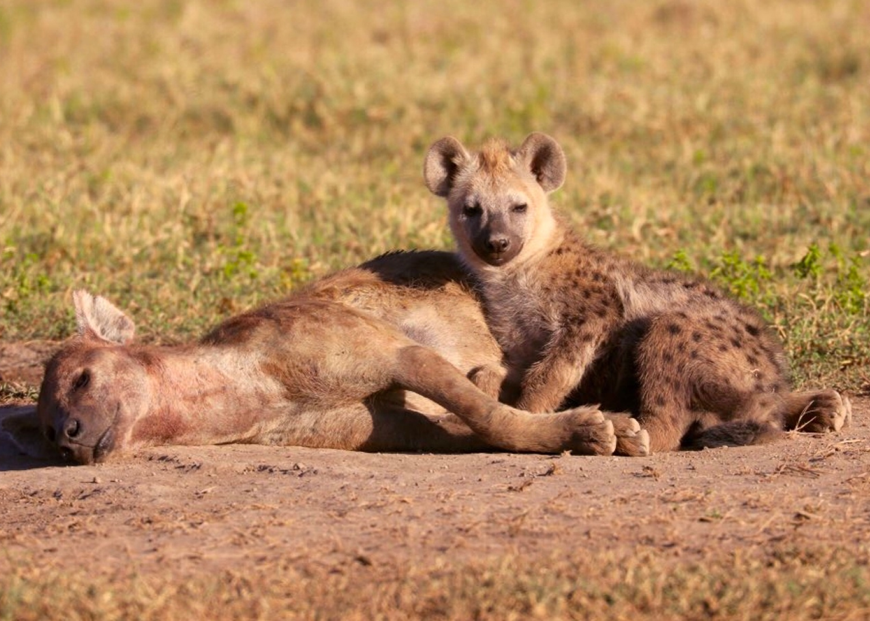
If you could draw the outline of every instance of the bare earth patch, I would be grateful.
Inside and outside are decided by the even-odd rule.
[[[325,576],[365,570],[367,577],[391,575],[411,567],[432,571],[506,557],[547,560],[555,557],[600,556],[619,562],[642,557],[662,562],[662,568],[770,552],[783,547],[864,550],[870,537],[870,399],[854,398],[854,423],[842,433],[819,436],[792,433],[787,440],[766,446],[658,454],[644,458],[477,454],[464,455],[368,454],[286,447],[243,446],[154,448],[99,466],[69,466],[22,457],[3,433],[0,442],[0,574],[7,574],[23,562],[29,570],[83,574],[93,579],[129,574],[195,579],[228,571],[237,576],[279,568]],[[32,404],[5,405],[0,411],[1,418]]]
[[[16,384],[26,384],[37,386],[41,382],[44,370],[44,365],[59,347],[60,343],[48,341],[30,341],[24,342],[0,343],[0,383]]]

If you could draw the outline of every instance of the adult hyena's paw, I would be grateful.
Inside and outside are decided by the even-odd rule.
[[[466,376],[483,392],[494,399],[499,401],[502,384],[506,376],[506,372],[504,368],[500,366],[490,365],[484,365],[473,368]]]
[[[614,425],[596,406],[584,406],[560,412],[554,415],[562,418],[571,431],[565,449],[575,454],[586,455],[612,455],[617,446],[617,438]]]
[[[835,390],[823,390],[818,392],[805,393],[806,399],[806,404],[796,419],[795,429],[807,432],[821,433],[833,431],[835,432],[850,424],[852,416],[851,402],[848,398],[841,395]]]
[[[617,442],[614,454],[624,456],[646,456],[650,454],[650,440],[648,432],[642,429],[639,422],[630,415],[622,413],[605,413],[605,417],[613,423]]]

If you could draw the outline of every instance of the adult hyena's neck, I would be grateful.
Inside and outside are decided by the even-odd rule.
[[[133,443],[150,444],[215,444],[219,443],[253,441],[269,429],[270,415],[282,401],[282,391],[278,382],[261,372],[259,356],[252,352],[245,352],[238,349],[209,346],[161,349],[148,369],[155,386],[153,407],[131,430]]]

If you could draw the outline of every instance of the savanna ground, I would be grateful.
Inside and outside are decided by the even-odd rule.
[[[0,451],[0,618],[321,617],[585,618],[610,617],[863,618],[870,616],[870,400],[870,186],[870,4],[853,1],[454,2],[420,3],[324,0],[318,3],[65,0],[4,0],[0,13],[0,401],[32,402],[44,355],[73,330],[69,291],[80,286],[105,295],[133,314],[143,340],[168,343],[190,339],[225,315],[286,293],[313,278],[395,248],[450,246],[442,204],[427,193],[419,172],[427,144],[449,132],[471,145],[492,134],[519,141],[531,130],[547,131],[561,142],[569,159],[569,180],[554,198],[591,240],[655,265],[699,271],[763,310],[788,346],[797,386],[832,386],[854,397],[854,425],[839,435],[790,438],[767,447],[652,456],[638,460],[502,455],[362,455],[257,446],[152,450],[111,465],[72,468],[22,459],[5,444]]]

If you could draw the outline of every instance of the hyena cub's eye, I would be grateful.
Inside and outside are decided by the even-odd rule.
[[[479,216],[482,212],[482,208],[479,202],[475,202],[472,204],[466,204],[463,208],[463,215],[467,217],[475,217]]]
[[[84,370],[76,379],[73,385],[73,390],[81,390],[89,384],[90,380],[90,373],[88,370]]]
[[[524,213],[526,212],[528,207],[527,204],[523,203],[521,204],[517,204],[512,207],[512,212],[517,213]]]

